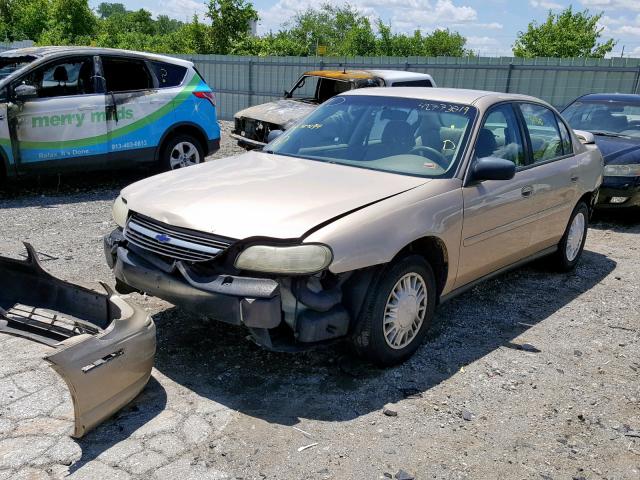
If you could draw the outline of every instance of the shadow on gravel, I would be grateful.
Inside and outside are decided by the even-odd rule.
[[[634,208],[603,210],[597,210],[594,215],[590,225],[591,228],[602,230],[611,230],[616,232],[631,233],[640,233],[640,207]]]
[[[102,172],[87,172],[80,174],[69,174],[57,176],[40,176],[6,180],[5,184],[0,184],[0,200],[22,199],[29,200],[31,196],[35,203],[39,204],[55,198],[57,204],[68,203],[73,203],[86,201],[86,196],[74,197],[75,194],[92,193],[99,197],[103,193],[112,196],[112,190],[117,191],[132,183],[156,173],[150,170],[133,169],[120,171]]]
[[[70,466],[70,474],[81,468],[87,463],[93,460],[112,447],[130,437],[133,433],[153,419],[163,411],[167,402],[167,396],[165,390],[155,378],[151,377],[143,392],[135,400],[109,420],[97,427],[82,438],[75,440],[82,450],[82,454],[79,460]]]
[[[245,339],[246,332],[239,328],[197,317],[173,308],[154,316],[158,330],[157,370],[200,395],[247,415],[282,425],[295,425],[301,418],[332,422],[350,420],[407,397],[418,396],[451,377],[463,367],[502,347],[520,349],[514,355],[522,355],[522,362],[526,362],[526,355],[536,355],[535,350],[544,352],[546,345],[520,346],[528,340],[515,338],[549,317],[603,280],[615,267],[615,262],[598,253],[585,251],[583,259],[576,271],[568,274],[551,273],[542,262],[513,272],[484,284],[440,307],[428,338],[414,357],[404,364],[393,369],[381,370],[364,364],[351,355],[345,344],[299,354],[283,354],[264,351]]]

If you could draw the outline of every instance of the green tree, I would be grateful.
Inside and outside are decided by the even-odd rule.
[[[466,42],[466,38],[457,32],[452,32],[448,29],[438,29],[423,38],[422,43],[423,55],[430,56],[448,56],[457,57],[470,55],[469,51],[465,49]]]
[[[101,19],[105,19],[115,14],[123,14],[127,13],[126,7],[121,3],[111,3],[103,2],[98,5],[97,12]]]
[[[252,4],[244,0],[209,0],[208,9],[206,15],[211,21],[211,25],[208,30],[208,35],[212,53],[221,54],[228,54],[236,43],[243,40],[249,33],[251,23],[258,20],[258,15]]]
[[[541,25],[534,21],[529,24],[526,32],[519,32],[513,48],[514,55],[518,57],[577,57],[602,58],[613,49],[617,42],[611,39],[603,43],[598,42],[602,35],[602,28],[597,25],[603,14],[590,15],[589,11],[573,12],[571,5],[560,13],[554,14],[550,11],[545,22]]]
[[[39,43],[54,45],[85,44],[90,43],[93,35],[95,34],[97,27],[97,18],[89,7],[87,0],[52,0],[49,12],[47,27],[42,36],[38,39]]]

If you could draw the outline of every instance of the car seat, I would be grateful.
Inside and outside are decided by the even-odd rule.
[[[428,115],[423,115],[417,128],[415,134],[415,144],[432,148],[438,151],[441,151],[443,146],[443,142],[441,134],[441,126],[434,114],[426,114]]]
[[[382,133],[380,143],[372,145],[367,149],[365,156],[365,160],[371,160],[409,153],[410,150],[415,147],[415,140],[413,134],[413,130],[411,126],[408,122],[399,120],[391,120],[386,124]]]
[[[486,128],[482,128],[479,133],[475,151],[477,158],[483,158],[492,156],[496,150],[498,146],[494,135],[490,129]]]

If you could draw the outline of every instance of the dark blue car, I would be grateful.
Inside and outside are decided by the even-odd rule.
[[[597,207],[623,207],[640,206],[640,95],[626,94],[590,94],[578,98],[561,112],[573,129],[591,132],[595,137],[595,141],[602,153],[605,163],[604,178]]]

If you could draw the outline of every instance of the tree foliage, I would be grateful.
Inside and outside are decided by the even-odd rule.
[[[591,15],[588,10],[574,12],[570,6],[564,10],[556,14],[549,12],[546,21],[542,24],[533,21],[529,24],[526,32],[519,32],[517,39],[513,47],[514,55],[518,57],[579,57],[602,58],[614,48],[616,43],[612,38],[602,44],[597,41],[601,38],[603,28],[597,25],[603,14]]]

